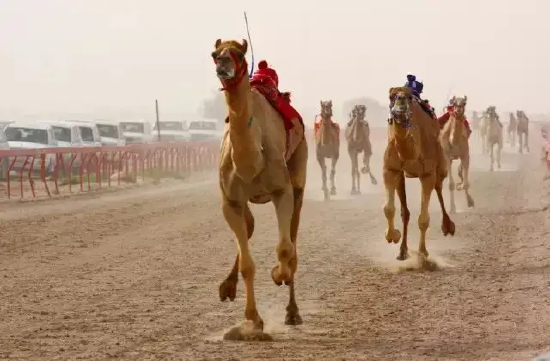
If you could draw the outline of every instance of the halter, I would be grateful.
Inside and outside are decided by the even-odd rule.
[[[245,58],[243,53],[243,60],[239,62],[237,57],[233,51],[229,50],[230,55],[236,65],[235,73],[236,75],[231,79],[223,80],[219,79],[222,84],[224,86],[218,90],[222,91],[229,91],[237,87],[241,82],[247,74],[248,70],[248,66]],[[216,64],[216,59],[214,59],[214,63]]]

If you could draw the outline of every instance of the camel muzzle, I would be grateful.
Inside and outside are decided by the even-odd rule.
[[[217,72],[217,77],[221,80],[228,80],[233,79],[235,75],[235,71],[233,70],[228,71],[221,69],[217,69],[216,74]]]

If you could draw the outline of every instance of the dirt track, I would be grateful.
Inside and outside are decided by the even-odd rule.
[[[243,283],[239,283],[239,297],[232,303],[219,303],[216,288],[230,270],[236,250],[219,208],[219,198],[215,180],[199,183],[135,191],[123,191],[98,198],[79,198],[10,207],[0,213],[0,360],[97,360],[110,359],[147,360],[459,360],[530,360],[537,354],[550,351],[550,272],[549,247],[550,233],[549,186],[543,184],[535,137],[531,154],[520,156],[505,148],[502,171],[487,173],[488,160],[475,150],[472,182],[476,210],[464,210],[463,194],[456,194],[459,213],[453,216],[458,232],[454,238],[442,238],[437,200],[432,201],[432,217],[427,248],[442,267],[439,271],[396,271],[397,246],[390,246],[384,241],[383,186],[371,186],[363,176],[363,196],[350,198],[349,162],[343,150],[336,181],[341,195],[329,203],[322,202],[317,163],[311,157],[308,189],[299,238],[300,263],[297,282],[297,298],[305,325],[290,329],[283,325],[288,289],[273,285],[268,272],[275,263],[276,228],[271,204],[252,208],[257,221],[252,247],[258,269],[256,280],[260,312],[275,343],[233,343],[221,341],[223,331],[243,319]],[[417,246],[418,180],[410,180],[411,244]],[[374,167],[381,182],[379,160]],[[374,147],[379,159],[382,144]]]

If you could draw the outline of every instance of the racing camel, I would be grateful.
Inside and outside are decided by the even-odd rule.
[[[455,235],[455,226],[446,211],[442,191],[443,182],[447,175],[447,166],[441,145],[438,139],[440,130],[438,121],[422,106],[420,98],[413,96],[411,88],[405,87],[396,87],[389,90],[390,106],[390,113],[388,135],[388,142],[384,156],[383,174],[386,193],[386,201],[383,209],[387,222],[385,237],[388,242],[399,243],[402,234],[394,227],[395,205],[395,196],[396,190],[401,204],[401,214],[403,226],[403,238],[397,260],[404,260],[408,258],[407,236],[410,214],[407,204],[405,178],[419,178],[421,185],[421,203],[418,224],[420,231],[419,254],[425,257],[429,255],[426,246],[426,233],[430,223],[430,217],[428,208],[432,192],[435,188],[443,215],[442,224],[443,235]]]
[[[305,186],[308,151],[302,122],[294,118],[294,129],[300,131],[302,135],[294,138],[296,142],[290,145],[289,120],[280,113],[291,105],[284,103],[279,92],[270,91],[266,86],[249,81],[245,56],[247,49],[247,41],[223,41],[218,39],[211,55],[214,60],[217,76],[222,83],[229,114],[226,123],[220,151],[219,172],[223,215],[236,239],[238,254],[231,272],[219,287],[220,300],[235,299],[239,271],[245,282],[245,317],[247,321],[225,334],[223,339],[270,339],[269,335],[263,333],[264,323],[257,310],[254,286],[255,266],[248,242],[254,231],[254,219],[248,203],[266,203],[272,200],[275,209],[279,232],[277,251],[278,264],[270,273],[276,285],[284,283],[289,286],[289,300],[286,310],[285,324],[294,325],[302,323],[295,297],[295,275],[297,268],[297,236]]]
[[[519,153],[522,154],[524,145],[528,153],[529,151],[530,153],[528,136],[529,134],[529,120],[524,111],[517,110],[517,132],[519,143]]]
[[[496,112],[496,106],[490,106],[485,113],[483,120],[482,129],[485,129],[486,137],[486,143],[485,143],[490,154],[490,171],[494,171],[494,163],[495,161],[494,150],[495,144],[497,147],[496,156],[496,160],[498,169],[502,168],[501,167],[501,152],[503,145],[503,127],[498,115]]]
[[[348,145],[348,152],[350,156],[352,165],[352,184],[351,195],[360,194],[360,174],[370,174],[371,184],[376,185],[377,182],[370,169],[370,158],[372,155],[372,149],[370,139],[370,131],[368,122],[365,120],[366,106],[364,105],[355,105],[351,113],[351,118],[347,125],[345,134]],[[363,152],[363,166],[359,172],[359,168],[358,155]]]
[[[331,195],[336,195],[335,177],[336,171],[336,167],[339,157],[339,150],[340,142],[339,138],[340,128],[338,124],[332,120],[333,111],[332,110],[332,100],[320,101],[321,111],[319,119],[316,119],[314,125],[314,130],[316,149],[316,156],[322,172],[322,189],[324,193],[324,199],[329,200]],[[330,195],[327,185],[327,168],[325,160],[327,158],[331,158],[330,185]]]
[[[452,164],[453,160],[460,160],[458,171],[460,182],[456,184],[456,190],[464,190],[466,197],[468,207],[474,207],[474,201],[469,192],[469,165],[470,161],[469,142],[469,138],[465,124],[465,110],[467,102],[467,96],[462,97],[453,97],[450,104],[452,108],[449,119],[444,125],[440,135],[440,140],[447,163],[449,181],[450,199],[450,212],[455,213],[456,209],[454,193],[455,189],[455,183],[452,171]]]
[[[511,147],[515,147],[516,138],[516,134],[518,131],[518,126],[516,118],[514,113],[510,111],[509,116],[509,121],[507,129],[507,137],[508,143],[510,143]]]

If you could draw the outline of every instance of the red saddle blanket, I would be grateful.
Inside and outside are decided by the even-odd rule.
[[[298,119],[303,127],[303,120],[301,116],[291,105],[288,99],[284,97],[276,88],[263,82],[262,79],[253,79],[251,82],[251,87],[255,89],[262,94],[279,114],[280,114],[284,121],[285,128],[287,131],[294,128],[296,124],[292,119]]]

